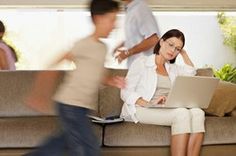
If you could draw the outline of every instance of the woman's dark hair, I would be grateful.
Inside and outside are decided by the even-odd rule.
[[[111,12],[120,10],[119,9],[119,2],[114,0],[91,0],[90,6],[90,10],[92,18],[95,16],[93,15],[101,15]]]
[[[0,40],[2,42],[9,47],[12,52],[13,57],[14,57],[16,63],[18,60],[18,59],[15,49],[4,41],[2,39],[3,35],[2,37],[1,35]],[[5,33],[5,27],[2,21],[0,19],[0,33]]]
[[[163,39],[164,41],[170,38],[175,37],[179,39],[183,42],[183,44],[182,48],[184,47],[185,43],[185,39],[184,34],[180,31],[176,29],[172,29],[168,31],[160,38],[160,39],[156,45],[154,49],[154,54],[155,54],[159,55],[160,45],[160,40]],[[175,63],[176,59],[175,57],[174,59],[170,60],[171,65],[172,64]]]

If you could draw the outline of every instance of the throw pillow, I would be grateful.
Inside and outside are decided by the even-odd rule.
[[[221,117],[228,113],[232,112],[236,107],[236,84],[231,83],[223,81],[220,81],[218,87],[217,87],[209,105],[210,106],[206,109],[205,110],[206,114],[213,115]]]

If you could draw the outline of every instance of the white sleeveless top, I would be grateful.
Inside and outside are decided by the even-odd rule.
[[[165,96],[167,97],[171,87],[171,82],[168,76],[164,76],[160,74],[157,74],[157,78],[158,76],[157,81],[158,79],[157,83],[156,90],[151,100],[150,101],[151,103],[155,103],[160,96]]]

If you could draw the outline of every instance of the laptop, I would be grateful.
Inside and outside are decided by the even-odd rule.
[[[204,109],[208,108],[210,101],[219,82],[218,78],[211,77],[195,76],[178,76],[175,81],[174,84],[171,89],[164,104],[156,104],[150,103],[146,106],[144,107],[153,108],[177,108],[181,107],[188,108],[200,108]]]

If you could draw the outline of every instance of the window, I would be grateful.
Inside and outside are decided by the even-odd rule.
[[[0,10],[0,18],[5,24],[7,28],[7,39],[13,43],[21,55],[21,59],[18,65],[18,69],[28,70],[47,69],[50,62],[69,50],[75,41],[88,35],[94,30],[88,13],[84,8],[76,9],[71,8],[63,9],[23,8],[25,9],[4,9]],[[236,56],[232,53],[230,49],[223,45],[223,37],[216,18],[217,12],[179,12],[153,11],[159,26],[161,34],[165,33],[168,29],[177,28],[184,32],[186,39],[186,44],[185,48],[197,67],[202,67],[207,64],[216,67],[220,67],[226,63],[231,63],[235,64]],[[117,26],[108,39],[104,40],[108,47],[108,51],[105,66],[111,68],[126,68],[126,61],[119,65],[112,55],[113,50],[124,38],[123,28],[125,15],[122,12],[118,17]],[[71,68],[71,64],[65,63],[58,67],[60,69]],[[228,12],[227,14],[231,16],[236,16],[236,12]],[[178,63],[182,63],[181,59],[177,59]]]

